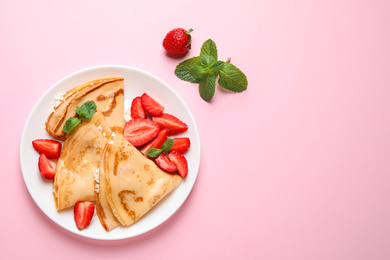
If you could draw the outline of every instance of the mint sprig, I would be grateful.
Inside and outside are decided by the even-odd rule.
[[[169,138],[162,144],[161,148],[150,148],[147,153],[148,156],[153,158],[158,157],[163,151],[167,152],[172,148],[174,144],[174,140],[170,138]]]
[[[66,121],[64,125],[63,130],[64,133],[68,133],[71,131],[78,125],[83,121],[85,121],[91,119],[96,112],[97,106],[95,102],[93,101],[87,101],[79,107],[77,106],[75,111],[78,116],[79,117],[71,117]]]
[[[93,101],[87,101],[80,107],[77,106],[76,108],[76,112],[81,119],[83,120],[87,120],[91,119],[95,112],[96,112],[97,106],[95,102]]]
[[[199,93],[203,100],[210,102],[215,93],[215,87],[218,76],[219,76],[218,83],[221,87],[233,92],[238,93],[247,89],[248,82],[244,73],[230,62],[219,61],[216,44],[210,39],[209,39],[202,44],[200,55],[186,60],[177,65],[175,71],[175,75],[180,79],[194,83],[199,83]]]

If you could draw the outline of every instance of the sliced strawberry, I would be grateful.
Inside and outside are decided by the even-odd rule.
[[[161,153],[158,157],[156,157],[155,161],[158,166],[164,171],[171,173],[175,172],[177,169],[176,165],[167,157],[165,153]]]
[[[188,128],[187,124],[186,124],[176,117],[170,114],[166,113],[162,113],[160,116],[156,116],[152,117],[152,120],[158,124],[159,126],[163,128],[164,127],[168,128],[170,132],[170,134],[175,134],[183,132],[187,130]]]
[[[186,158],[181,154],[175,151],[171,151],[170,153],[169,151],[168,157],[172,163],[176,165],[178,174],[182,177],[184,178],[187,176],[188,172],[188,164]]]
[[[53,180],[56,174],[55,170],[51,164],[47,157],[44,153],[42,153],[39,158],[38,162],[38,166],[39,170],[43,177],[49,180]]]
[[[161,146],[168,137],[169,131],[167,128],[162,128],[164,129],[161,129],[157,136],[151,141],[141,148],[140,150],[144,155],[148,157],[147,155],[147,151],[151,148],[161,148]]]
[[[95,207],[93,203],[88,201],[80,201],[75,204],[74,209],[74,217],[76,225],[79,230],[82,230],[88,227],[94,214],[94,211]]]
[[[124,136],[132,145],[136,146],[140,146],[145,144],[155,138],[159,132],[159,125],[150,120],[139,118],[134,119],[130,120],[125,124],[124,129]]]
[[[161,115],[164,109],[164,107],[159,103],[155,100],[145,93],[142,96],[141,101],[142,99],[142,105],[145,110],[150,114],[154,116],[156,116]]]
[[[132,102],[130,112],[131,112],[131,116],[133,119],[138,118],[146,118],[146,114],[144,109],[142,105],[141,98],[139,95],[138,97],[134,98]]]
[[[190,141],[190,139],[186,137],[181,137],[183,138],[173,138],[174,142],[174,144],[170,151],[176,151],[180,153],[183,153],[187,151],[191,144]]]
[[[51,159],[55,159],[59,158],[61,152],[61,148],[62,144],[59,142],[54,140],[48,139],[37,139],[31,142],[35,150],[39,152],[41,154],[45,154],[47,158]]]

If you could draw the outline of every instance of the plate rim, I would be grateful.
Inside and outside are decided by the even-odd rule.
[[[30,196],[41,211],[52,221],[57,225],[73,234],[97,240],[120,240],[135,237],[148,232],[154,229],[162,224],[172,217],[181,207],[191,193],[196,181],[200,166],[201,150],[201,145],[199,131],[195,119],[187,105],[174,89],[164,81],[152,74],[142,69],[124,65],[98,65],[79,70],[67,75],[56,82],[42,94],[31,110],[25,122],[20,140],[19,151],[19,157],[23,180]],[[28,184],[25,175],[26,170],[23,163],[25,156],[23,152],[26,141],[27,130],[26,127],[30,122],[40,103],[46,98],[49,93],[68,80],[78,75],[85,73],[92,73],[96,70],[102,70],[100,69],[128,70],[137,72],[143,74],[156,80],[167,87],[185,107],[191,120],[194,124],[194,132],[196,135],[196,146],[198,147],[196,157],[200,159],[193,165],[194,171],[193,175],[195,175],[193,182],[186,193],[176,204],[173,210],[168,214],[166,218],[138,232],[131,235],[123,235],[115,237],[103,237],[83,232],[76,233],[71,229],[65,225],[60,223],[57,219],[53,219],[37,201],[33,194],[31,188]],[[124,228],[130,228],[129,226]]]

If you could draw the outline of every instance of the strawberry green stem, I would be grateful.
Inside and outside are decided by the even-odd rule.
[[[192,41],[190,33],[194,30],[193,29],[189,29],[189,30],[185,32],[188,36],[189,41],[188,42],[186,45],[186,47],[190,47],[188,48],[191,49],[191,43]]]

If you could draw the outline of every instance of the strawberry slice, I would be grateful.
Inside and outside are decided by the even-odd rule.
[[[45,154],[47,158],[51,159],[55,159],[59,158],[61,152],[61,148],[62,144],[59,142],[54,140],[48,139],[37,139],[31,142],[35,150],[39,152],[41,154]]]
[[[184,178],[187,176],[188,172],[188,164],[186,158],[181,154],[175,151],[170,151],[168,155],[168,157],[172,163],[176,165],[178,174],[182,177]]]
[[[162,113],[160,116],[156,116],[152,117],[152,120],[155,122],[162,128],[164,127],[169,129],[170,133],[171,134],[175,134],[183,132],[187,130],[188,128],[187,124],[186,124],[176,117],[170,114],[166,113]]]
[[[47,157],[44,153],[42,153],[39,158],[38,162],[38,166],[39,170],[43,177],[49,180],[53,180],[56,174],[56,173],[53,167]]]
[[[131,116],[133,119],[138,118],[146,118],[146,114],[144,109],[142,105],[141,96],[137,96],[139,97],[134,98],[132,102],[130,112],[131,112]]]
[[[169,133],[169,130],[166,128],[162,128],[164,129],[161,129],[157,136],[151,141],[141,148],[140,151],[141,152],[146,156],[149,158],[147,155],[147,151],[151,148],[161,148],[161,147],[164,142],[168,137]]]
[[[79,230],[82,230],[88,227],[94,214],[95,207],[93,203],[88,201],[80,201],[75,204],[74,209],[74,217],[76,225]]]
[[[124,129],[124,136],[132,145],[136,146],[140,146],[145,144],[155,138],[159,132],[160,128],[159,128],[158,124],[157,124],[150,120],[141,118],[137,118],[135,119],[130,120],[125,124]]]
[[[155,161],[158,166],[164,171],[171,173],[175,172],[177,169],[176,165],[167,157],[165,153],[161,153],[158,157],[156,157]]]
[[[161,115],[164,109],[164,107],[159,103],[155,100],[145,93],[144,93],[141,98],[143,108],[150,114],[154,116],[156,116]]]
[[[183,153],[187,151],[191,144],[190,141],[190,139],[186,137],[181,137],[183,138],[173,138],[174,142],[174,144],[170,151],[176,151],[180,153]]]

